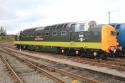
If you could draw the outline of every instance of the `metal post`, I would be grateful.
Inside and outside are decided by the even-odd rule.
[[[20,44],[20,53],[21,51],[21,46],[22,48],[21,44],[21,40],[19,40]]]
[[[108,13],[108,21],[110,25],[110,10]]]
[[[114,10],[116,11],[110,11],[106,12],[108,13],[108,21],[110,25],[111,22],[111,13],[120,11],[118,10]]]

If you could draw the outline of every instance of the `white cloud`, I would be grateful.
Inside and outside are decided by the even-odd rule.
[[[125,12],[123,12],[124,8],[125,8],[124,3],[125,1],[123,0],[17,0],[0,0],[0,25],[4,25],[8,32],[9,33],[16,33],[20,30],[24,30],[22,29],[38,26],[44,26],[46,25],[59,23],[66,22],[78,21],[93,20],[97,21],[97,23],[108,23],[108,16],[107,12],[112,10],[111,15],[111,22],[125,22],[124,16],[125,18]],[[116,12],[112,12],[114,11],[116,11]]]

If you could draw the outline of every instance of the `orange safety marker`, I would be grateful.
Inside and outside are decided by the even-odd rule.
[[[74,80],[70,83],[77,83],[77,80]]]

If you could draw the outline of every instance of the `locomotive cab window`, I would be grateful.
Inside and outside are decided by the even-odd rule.
[[[119,34],[117,32],[113,31],[111,31],[111,36],[117,36]]]
[[[85,31],[84,30],[84,24],[82,23],[77,23],[75,26],[75,32]]]

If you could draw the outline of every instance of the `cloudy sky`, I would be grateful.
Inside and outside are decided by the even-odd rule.
[[[15,34],[24,29],[37,26],[42,26],[54,24],[59,23],[68,22],[83,21],[94,20],[98,23],[108,23],[108,11],[111,11],[111,22],[114,23],[119,22],[117,23],[125,22],[125,0],[0,0],[0,26],[4,26],[6,29],[8,34]]]

